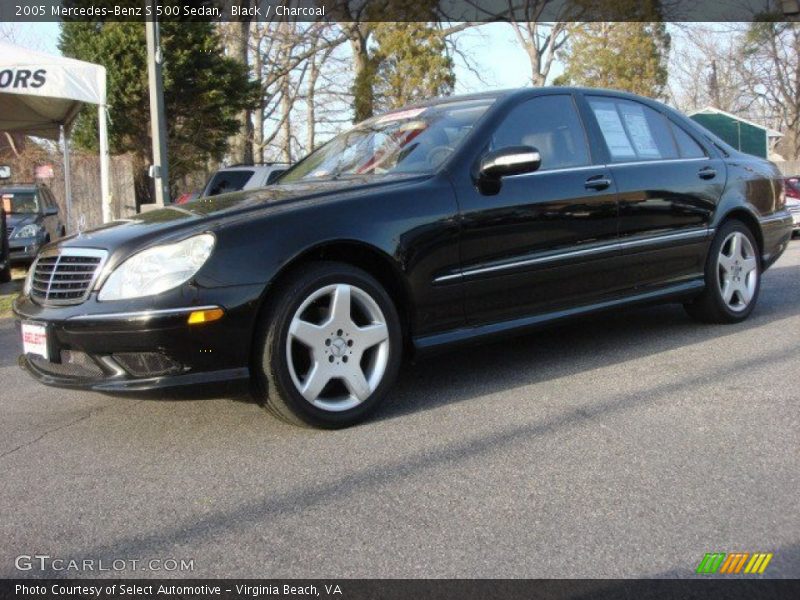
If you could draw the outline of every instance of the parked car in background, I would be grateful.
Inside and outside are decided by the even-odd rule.
[[[284,172],[288,169],[289,165],[284,163],[267,163],[255,165],[239,165],[222,168],[213,174],[201,192],[186,192],[177,197],[173,204],[182,205],[202,197],[208,197],[236,191],[254,189],[271,184]]]
[[[5,210],[1,201],[0,204],[0,283],[8,283],[11,279],[11,272],[9,248],[6,225]]]
[[[794,229],[794,233],[800,233],[800,176],[785,177],[784,183],[785,187],[786,203],[787,208],[793,216]]]
[[[40,182],[29,184],[12,184],[0,186],[0,195],[7,212],[6,221],[8,241],[10,249],[10,257],[13,264],[28,264],[32,262],[43,245],[63,237],[66,231],[64,223],[60,219],[58,206],[49,188]]]
[[[43,383],[108,391],[131,391],[250,378],[258,397],[272,413],[293,423],[333,428],[354,424],[371,413],[392,386],[403,356],[504,335],[606,310],[658,302],[681,302],[692,317],[705,322],[734,323],[747,319],[757,304],[762,274],[787,249],[792,227],[776,165],[736,150],[688,118],[658,102],[622,92],[554,86],[438,99],[369,119],[330,141],[285,172],[274,185],[143,214],[50,245],[40,254],[13,309],[22,329],[22,366]]]
[[[194,200],[198,198],[200,194],[199,192],[185,192],[177,197],[174,202],[174,204],[179,205],[185,204]]]
[[[236,191],[254,189],[264,187],[272,183],[284,172],[290,167],[286,163],[266,163],[251,165],[236,165],[220,169],[212,175],[199,197],[209,197]]]

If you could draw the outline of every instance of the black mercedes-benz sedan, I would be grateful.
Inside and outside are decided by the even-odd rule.
[[[260,400],[275,414],[293,423],[327,427],[350,426],[370,413],[390,389],[403,357],[458,343],[484,339],[598,311],[654,302],[683,302],[691,316],[707,322],[734,323],[747,318],[757,302],[761,275],[787,247],[792,230],[780,173],[770,162],[736,151],[681,114],[654,101],[619,92],[570,88],[540,88],[434,100],[369,119],[327,143],[290,169],[270,188],[222,195],[120,221],[49,244],[39,254],[14,309],[21,326],[23,367],[42,383],[118,392],[249,378]]]

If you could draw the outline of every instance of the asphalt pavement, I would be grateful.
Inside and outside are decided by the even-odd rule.
[[[301,429],[274,420],[240,390],[155,399],[119,397],[49,388],[35,383],[17,366],[18,334],[11,318],[0,322],[0,576],[110,576],[106,571],[16,570],[17,557],[38,554],[67,560],[142,561],[112,575],[220,577],[689,577],[707,552],[773,552],[766,576],[800,578],[800,241],[796,241],[764,278],[759,305],[747,323],[725,326],[698,325],[677,305],[631,310],[582,321],[509,341],[454,351],[404,368],[399,383],[380,412],[366,424],[336,433]],[[144,561],[193,560],[193,572],[140,571]]]

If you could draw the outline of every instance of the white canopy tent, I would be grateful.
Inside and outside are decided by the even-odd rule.
[[[0,131],[16,132],[56,140],[62,137],[64,150],[65,189],[68,225],[72,203],[69,158],[69,137],[72,125],[83,103],[90,103],[98,106],[98,131],[99,137],[102,213],[104,223],[112,219],[110,192],[106,97],[106,70],[103,66],[68,58],[36,52],[0,41]]]

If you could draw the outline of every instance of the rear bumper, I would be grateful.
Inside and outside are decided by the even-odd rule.
[[[38,381],[47,385],[111,392],[134,392],[249,378],[250,348],[260,286],[239,286],[206,291],[203,295],[215,301],[169,307],[167,302],[158,302],[159,308],[147,309],[141,303],[122,306],[113,312],[107,307],[112,303],[98,303],[94,297],[79,306],[42,307],[22,295],[14,302],[13,310],[18,323],[28,322],[46,327],[49,360],[31,354],[19,356],[19,364]],[[225,312],[220,320],[190,325],[187,318],[192,311],[221,307]]]
[[[762,261],[763,269],[767,269],[780,257],[787,247],[791,239],[793,230],[795,226],[794,220],[792,214],[787,210],[782,210],[759,219],[761,227],[763,240],[763,250]]]

